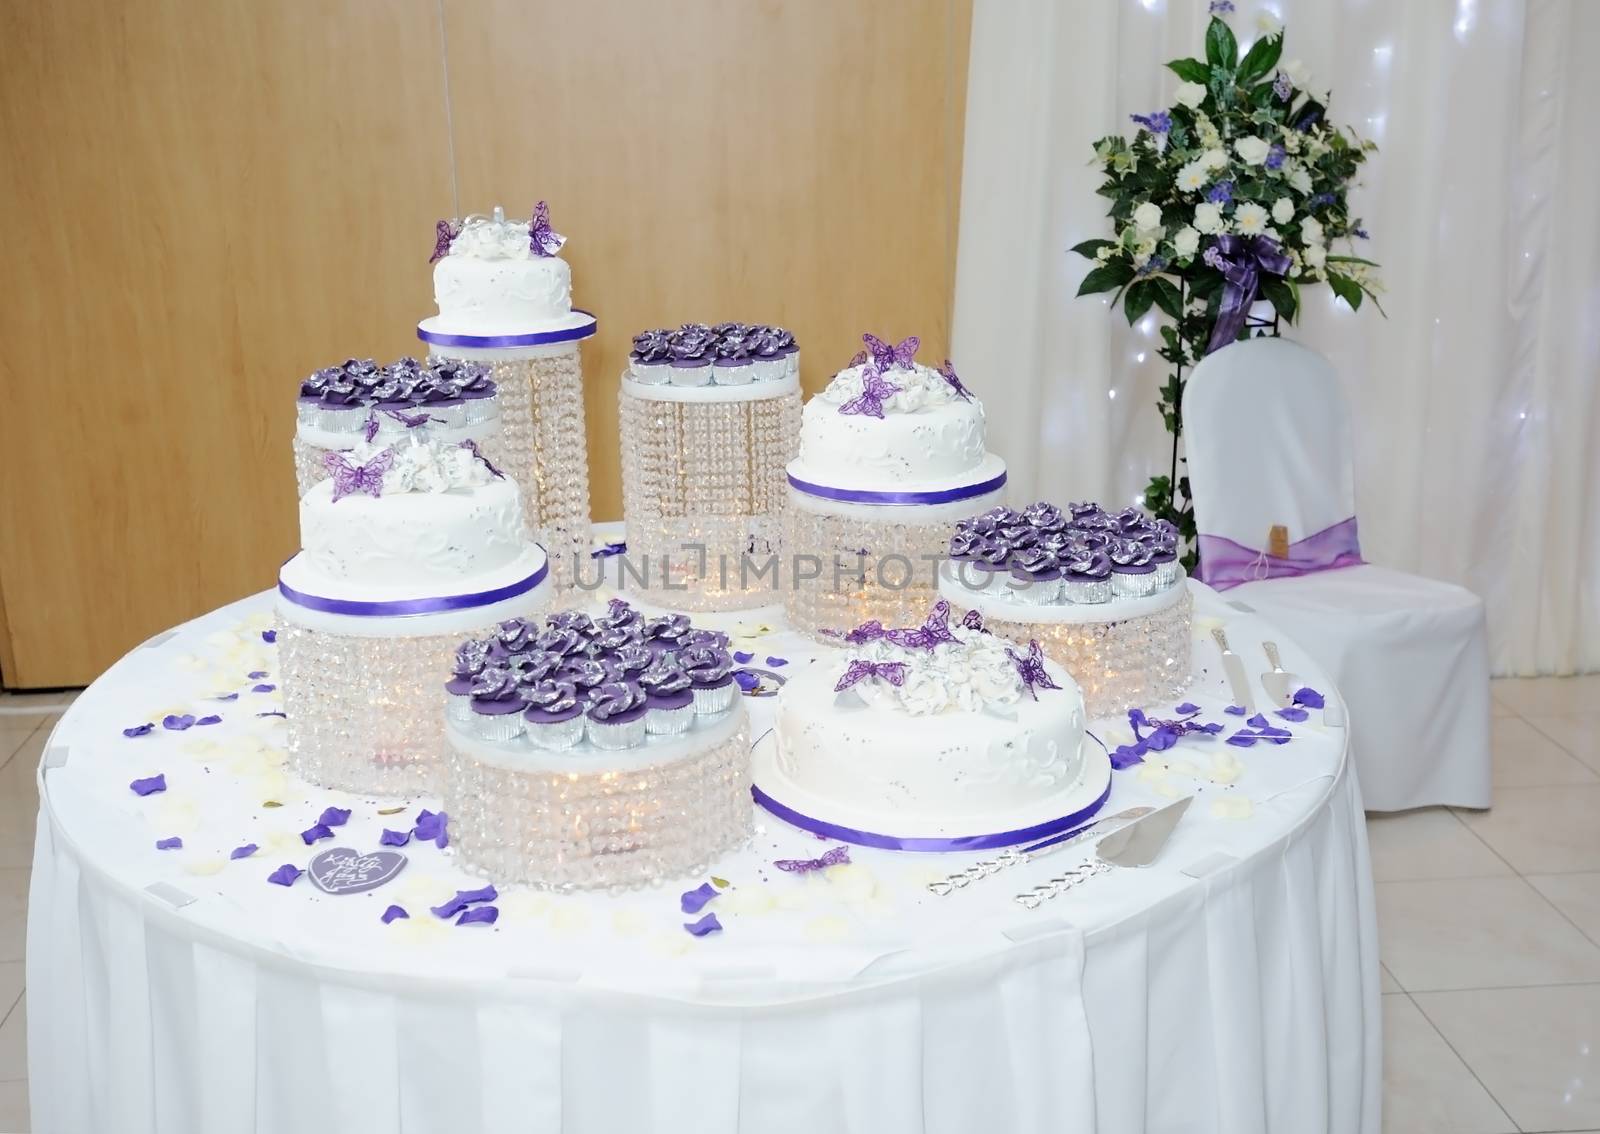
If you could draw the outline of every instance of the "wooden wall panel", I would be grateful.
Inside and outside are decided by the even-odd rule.
[[[276,567],[298,544],[291,454],[292,390],[304,372],[352,354],[390,357],[415,350],[414,321],[431,310],[427,257],[433,220],[453,211],[439,16],[436,0],[121,0],[5,0],[0,10],[0,211],[6,218],[6,295],[0,311],[0,571],[11,638],[9,685],[80,684],[151,633],[274,582]]]
[[[923,337],[922,359],[937,363],[946,353],[952,298],[970,0],[589,0],[444,0],[452,118],[461,209],[484,213],[496,202],[519,214],[540,197],[550,199],[555,228],[568,236],[576,302],[597,314],[601,333],[585,347],[589,448],[596,518],[620,518],[616,388],[631,334],[650,326],[731,319],[784,323],[798,334],[806,389],[814,391],[856,351],[862,331]]]

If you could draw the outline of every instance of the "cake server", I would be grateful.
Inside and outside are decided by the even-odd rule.
[[[1118,829],[1151,813],[1155,809],[1145,806],[1127,808],[1115,814],[1098,818],[1078,828],[1020,849],[1008,848],[995,858],[978,862],[962,871],[928,883],[926,888],[935,895],[945,896],[1004,869],[1024,863]]]
[[[1194,798],[1189,796],[1168,805],[1100,839],[1096,846],[1097,857],[1038,886],[1015,895],[1014,900],[1028,909],[1033,909],[1093,876],[1109,872],[1113,867],[1136,868],[1150,865],[1159,855]]]
[[[1224,672],[1235,704],[1242,706],[1250,714],[1255,714],[1255,706],[1248,679],[1241,658],[1230,649],[1226,636],[1222,628],[1219,626],[1212,629],[1212,634],[1220,649]]]
[[[1297,676],[1283,669],[1277,645],[1273,642],[1267,641],[1262,645],[1272,670],[1259,676],[1265,693],[1280,708],[1289,706],[1292,702],[1294,692],[1300,683]]]

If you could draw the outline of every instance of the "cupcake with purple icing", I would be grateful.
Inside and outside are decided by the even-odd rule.
[[[710,329],[702,325],[686,325],[669,336],[668,343],[671,360],[669,364],[669,380],[672,385],[690,387],[710,385],[712,378],[713,345]]]
[[[330,382],[342,379],[342,372],[336,366],[316,371],[302,382],[297,400],[297,418],[300,424],[314,427],[319,424],[322,404],[322,395]]]
[[[757,381],[774,381],[784,379],[788,372],[788,356],[784,353],[779,336],[772,327],[760,326],[751,329],[746,338],[752,361],[753,378]]]
[[[515,674],[506,666],[494,665],[485,668],[473,681],[471,688],[472,731],[481,739],[494,742],[505,742],[513,740],[523,733],[522,712],[526,706]]]
[[[1011,596],[1024,602],[1040,605],[1055,602],[1059,596],[1064,572],[1056,555],[1048,549],[1038,545],[1035,538],[1035,544],[1014,553],[1011,559],[1009,570]]]
[[[453,384],[464,404],[462,416],[463,423],[469,425],[481,424],[498,417],[498,386],[490,377],[491,371],[487,365],[475,362],[461,362],[455,372]]]
[[[1062,583],[1062,595],[1068,602],[1082,604],[1098,604],[1111,601],[1113,588],[1111,580],[1112,566],[1111,560],[1103,548],[1085,541],[1072,544],[1060,559],[1063,570]]]
[[[799,349],[792,332],[782,327],[769,328],[776,350],[784,360],[783,378],[798,378],[800,357]]]
[[[1147,530],[1148,538],[1141,539],[1151,548],[1151,560],[1155,565],[1158,591],[1173,587],[1178,581],[1177,529],[1167,520],[1156,520]]]
[[[645,739],[647,707],[645,694],[639,685],[633,682],[611,681],[598,686],[590,692],[585,716],[587,737],[595,747],[606,750],[621,750],[641,745]]]
[[[732,675],[733,661],[728,651],[720,646],[706,644],[688,646],[677,656],[691,683],[694,712],[698,715],[713,715],[726,711],[733,705],[738,693],[737,686]]]
[[[712,373],[715,383],[722,386],[745,385],[750,384],[754,377],[753,361],[740,326],[738,335],[729,334],[719,339],[715,346]]]
[[[675,613],[657,616],[649,619],[644,623],[645,643],[656,654],[675,652],[684,644],[684,640],[691,630],[691,621],[688,615],[680,613]]]
[[[634,336],[629,357],[629,375],[633,380],[642,384],[653,385],[666,384],[669,380],[672,357],[669,345],[670,330],[662,328],[644,331]]]
[[[1152,559],[1152,548],[1136,539],[1116,538],[1109,543],[1107,550],[1112,563],[1112,581],[1114,594],[1123,597],[1143,597],[1154,593],[1158,589],[1156,567]]]
[[[694,695],[690,678],[673,653],[656,656],[638,680],[646,695],[648,712],[646,718],[647,733],[660,735],[676,735],[688,731],[694,720]]]
[[[484,642],[471,640],[461,644],[456,650],[451,679],[444,684],[447,695],[447,717],[460,723],[470,723],[472,719],[472,689],[475,678],[482,673],[489,663],[489,648]]]
[[[337,432],[357,432],[365,420],[367,411],[361,392],[347,375],[342,375],[326,383],[320,396],[316,424],[321,428]]]
[[[575,685],[569,682],[556,680],[543,680],[522,692],[527,705],[523,717],[528,741],[536,747],[548,750],[570,749],[582,741],[585,730],[585,705]]]

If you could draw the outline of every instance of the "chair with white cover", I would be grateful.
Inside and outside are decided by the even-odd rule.
[[[1479,808],[1489,807],[1491,775],[1489,672],[1483,601],[1464,588],[1364,563],[1357,544],[1349,416],[1331,363],[1306,347],[1278,338],[1256,338],[1228,345],[1200,361],[1187,381],[1182,407],[1188,467],[1202,556],[1198,577],[1276,624],[1334,678],[1349,710],[1350,743],[1366,808],[1387,811],[1441,804]],[[1265,669],[1265,659],[1246,659],[1251,676]]]

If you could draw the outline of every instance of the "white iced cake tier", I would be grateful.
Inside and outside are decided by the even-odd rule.
[[[940,371],[914,362],[879,369],[872,360],[849,365],[804,406],[798,457],[788,466],[791,476],[802,482],[852,490],[894,492],[931,491],[980,483],[1004,473],[1004,462],[986,450],[985,417],[982,403]]]
[[[533,331],[564,320],[572,314],[570,265],[557,255],[535,252],[529,221],[469,217],[434,267],[434,294],[440,317],[433,323],[436,330],[462,334],[513,334]]]
[[[1059,666],[969,625],[948,623],[948,605],[940,602],[923,628],[884,631],[872,622],[849,634],[850,648],[791,677],[778,697],[775,743],[757,752],[755,783],[762,792],[799,815],[850,830],[907,838],[956,838],[1025,830],[1097,805],[1104,792],[1110,769],[1102,750],[1085,740],[1084,704],[1076,684]]]

